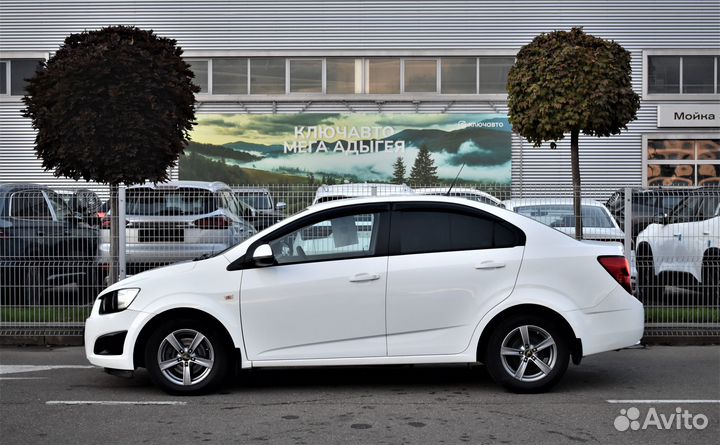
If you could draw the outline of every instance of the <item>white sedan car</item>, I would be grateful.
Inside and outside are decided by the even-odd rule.
[[[583,356],[635,345],[643,334],[643,306],[630,293],[630,270],[619,245],[584,244],[524,216],[496,207],[463,199],[432,196],[393,196],[341,200],[316,205],[211,258],[152,270],[116,283],[100,294],[86,323],[85,342],[88,361],[112,372],[128,374],[138,367],[147,368],[154,382],[172,394],[193,394],[211,391],[235,368],[269,367],[483,362],[494,380],[516,392],[536,392],[548,389],[562,377],[571,358],[577,365]]]

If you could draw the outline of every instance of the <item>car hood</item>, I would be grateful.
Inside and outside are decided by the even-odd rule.
[[[104,294],[116,290],[135,287],[142,287],[142,282],[152,279],[161,278],[165,276],[171,276],[178,273],[185,273],[189,272],[195,268],[197,263],[193,261],[188,261],[169,265],[152,269],[132,276],[122,280],[110,286],[101,292]]]

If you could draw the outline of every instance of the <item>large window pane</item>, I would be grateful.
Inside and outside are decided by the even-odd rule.
[[[209,93],[208,80],[208,61],[204,60],[189,60],[188,62],[194,75],[193,83],[200,87],[200,93]]]
[[[688,94],[712,94],[714,91],[713,77],[714,77],[714,56],[683,56],[683,85],[682,92]]]
[[[441,94],[476,94],[476,58],[443,58],[441,61]]]
[[[719,161],[719,167],[720,165],[720,139],[714,139],[710,140],[697,140],[697,160],[708,160]]]
[[[1,61],[0,62],[0,95],[4,95],[8,94],[7,87],[7,62]]]
[[[506,93],[507,76],[514,62],[514,58],[510,57],[483,57],[479,59],[479,93]]]
[[[437,61],[433,59],[431,60],[405,60],[404,73],[404,92],[437,92]]]
[[[247,94],[247,59],[213,59],[212,66],[213,94]]]
[[[347,94],[360,93],[355,89],[356,79],[356,63],[355,59],[334,59],[330,58],[326,60],[326,92],[329,94]]]
[[[648,58],[648,94],[680,94],[680,56],[652,56]]]
[[[651,187],[654,186],[690,186],[695,185],[694,174],[694,166],[689,164],[683,165],[674,165],[653,164],[648,165],[647,178],[647,185]]]
[[[695,142],[692,140],[668,139],[662,140],[648,140],[648,160],[691,160],[695,159]]]
[[[318,59],[307,59],[305,60],[290,60],[290,92],[322,93],[322,60]]]
[[[250,59],[251,69],[251,83],[250,90],[251,94],[285,94],[285,59],[281,58],[269,58],[267,59]]]
[[[28,79],[34,76],[36,71],[39,67],[42,59],[13,59],[10,61],[11,71],[10,75],[11,79],[11,95],[26,95],[25,87],[27,83],[26,79]]]
[[[368,92],[372,94],[393,94],[400,93],[400,59],[369,59],[369,63],[368,72],[369,76],[368,83]]]

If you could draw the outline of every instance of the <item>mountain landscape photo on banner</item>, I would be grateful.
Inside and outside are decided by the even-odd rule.
[[[180,179],[215,180],[233,184],[270,184],[318,182],[331,183],[354,182],[392,182],[395,163],[400,159],[409,175],[419,153],[424,151],[436,169],[437,183],[450,183],[462,168],[459,181],[465,184],[509,184],[511,177],[511,127],[506,116],[499,114],[371,114],[351,113],[317,114],[200,114],[185,154],[180,160]]]

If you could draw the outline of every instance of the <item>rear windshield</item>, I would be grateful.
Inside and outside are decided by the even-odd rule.
[[[520,214],[529,217],[549,226],[554,227],[575,227],[575,217],[572,205],[554,205],[537,205],[516,207],[515,211]],[[613,228],[614,226],[610,217],[603,208],[595,206],[581,206],[583,227]]]
[[[272,209],[272,205],[268,195],[260,193],[239,192],[235,192],[235,195],[244,202],[255,209],[262,210]]]
[[[127,203],[127,213],[131,215],[191,215],[211,213],[218,208],[218,204],[212,192],[199,189],[181,189],[170,190],[140,189],[132,189],[127,191],[126,199]]]

